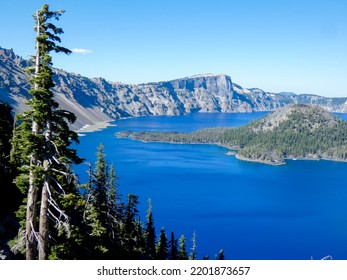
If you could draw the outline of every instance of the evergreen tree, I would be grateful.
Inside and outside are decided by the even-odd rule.
[[[107,206],[108,216],[116,219],[118,214],[118,210],[120,202],[120,200],[118,188],[118,178],[113,164],[111,164],[109,172],[109,179],[107,195]]]
[[[134,244],[133,251],[129,257],[131,259],[147,259],[146,245],[145,230],[139,216],[135,221],[135,227]]]
[[[178,259],[181,260],[187,260],[188,258],[188,256],[186,250],[186,240],[183,234],[182,235],[179,240],[179,244]]]
[[[98,208],[99,218],[101,223],[105,228],[107,223],[108,201],[107,199],[109,174],[108,173],[107,163],[105,158],[104,147],[102,143],[98,146],[97,158],[94,171],[92,179],[93,185],[94,198],[95,200],[94,205]]]
[[[118,189],[118,178],[113,164],[112,163],[109,172],[109,178],[107,194],[107,226],[109,233],[110,238],[112,242],[112,249],[117,250],[120,245],[119,243],[120,225],[121,212],[120,197]],[[117,254],[116,252],[113,254]]]
[[[225,260],[224,250],[222,249],[221,249],[218,254],[216,258],[218,260]]]
[[[165,230],[163,227],[160,232],[160,235],[159,240],[156,247],[156,259],[160,260],[164,260],[168,259],[168,244],[166,235]]]
[[[137,206],[139,203],[138,201],[139,197],[135,195],[130,193],[129,195],[128,193],[128,198],[126,207],[125,212],[125,217],[124,226],[125,234],[129,236],[133,236],[136,231],[135,228],[135,222],[138,215],[138,211]]]
[[[196,235],[195,230],[192,237],[192,246],[191,251],[189,257],[190,260],[195,260],[197,259],[197,255],[196,248],[197,250],[196,239]]]
[[[173,230],[171,233],[171,237],[169,243],[170,248],[169,253],[169,259],[173,260],[177,260],[178,258],[178,243],[177,238],[176,240]]]
[[[123,244],[122,248],[124,251],[124,257],[127,259],[134,259],[135,256],[136,242],[139,237],[138,234],[138,212],[137,206],[139,203],[139,197],[135,195],[130,193],[127,197],[127,202],[125,206],[125,211],[122,223],[121,231],[122,237],[122,244]]]
[[[68,233],[68,217],[57,203],[60,196],[66,196],[67,194],[61,181],[63,177],[69,181],[73,180],[74,175],[69,167],[73,163],[78,163],[82,161],[77,155],[76,150],[70,148],[71,142],[78,142],[78,135],[69,128],[68,123],[73,123],[76,118],[72,113],[59,108],[59,104],[53,99],[54,95],[51,89],[54,85],[53,79],[52,60],[49,54],[52,51],[68,54],[72,52],[56,44],[60,42],[59,35],[63,33],[62,29],[57,27],[51,23],[52,18],[58,20],[64,11],[50,11],[49,6],[45,4],[41,9],[34,14],[36,37],[36,54],[33,58],[33,66],[28,68],[28,72],[31,76],[32,89],[28,92],[33,96],[28,103],[30,109],[19,117],[19,122],[15,132],[12,155],[13,162],[17,164],[21,173],[16,179],[17,186],[22,189],[28,186],[24,191],[27,196],[25,226],[24,230],[26,259],[47,259],[49,251],[49,218],[56,222],[56,226],[60,228],[64,227]],[[40,209],[37,208],[40,203]]]
[[[146,225],[145,234],[147,250],[147,254],[149,259],[155,259],[156,255],[156,235],[155,231],[154,222],[152,211],[152,206],[151,201],[149,198],[148,203],[147,217]]]
[[[83,186],[83,191],[82,191],[85,203],[84,218],[86,225],[86,234],[90,244],[88,247],[93,257],[99,259],[105,259],[109,253],[109,249],[111,248],[111,241],[109,237],[112,233],[110,218],[108,215],[108,187],[109,173],[105,156],[103,143],[97,149],[95,166],[93,171],[92,165],[90,163],[89,166],[88,173],[89,175],[87,184]]]

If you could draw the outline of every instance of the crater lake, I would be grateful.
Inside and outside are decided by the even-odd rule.
[[[226,155],[228,149],[214,145],[175,144],[161,143],[147,143],[116,137],[117,132],[126,130],[139,131],[174,131],[187,132],[209,127],[241,126],[261,117],[267,113],[197,113],[183,116],[155,116],[126,119],[115,121],[115,126],[111,126],[101,131],[91,132],[80,138],[80,143],[77,147],[80,156],[95,164],[97,145],[104,143],[107,162],[114,163],[119,180],[119,190],[124,199],[128,192],[140,196],[140,217],[144,222],[148,205],[147,200],[151,198],[157,238],[160,230],[163,226],[169,239],[172,230],[178,239],[183,233],[187,240],[188,255],[192,244],[192,234],[196,233],[198,259],[208,255],[210,259],[214,259],[219,250],[223,248],[226,259],[283,260],[293,260],[320,259],[329,255],[334,259],[347,259],[347,186],[346,182],[347,162],[287,160],[287,165],[274,166],[261,163],[241,161],[232,156]],[[74,167],[82,184],[88,181],[87,163]],[[347,114],[336,114],[342,118],[347,121]]]

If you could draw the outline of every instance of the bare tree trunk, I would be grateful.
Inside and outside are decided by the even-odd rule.
[[[51,165],[49,159],[53,152],[51,146],[52,148],[51,140],[52,142],[52,125],[49,119],[46,124],[45,140],[46,140],[47,153],[46,158],[43,165],[45,174],[44,179],[41,197],[40,221],[39,224],[39,234],[40,238],[39,247],[39,260],[46,260],[48,257],[48,234],[49,228],[48,230],[49,224],[48,216],[49,198],[50,194],[49,193],[49,188],[51,184]]]
[[[36,178],[34,169],[37,165],[37,156],[34,152],[30,157],[29,185],[28,193],[27,197],[26,220],[26,260],[32,260],[36,259],[37,255],[37,240],[36,236],[37,232],[37,210],[38,192],[37,187],[35,181]],[[34,135],[38,135],[38,126],[37,124],[33,119],[32,124],[32,132]]]
[[[32,260],[36,259],[37,253],[37,239],[36,241],[37,213],[36,209],[37,201],[37,191],[35,183],[35,176],[33,170],[30,170],[29,179],[29,187],[27,199],[26,218],[26,260]],[[30,166],[35,165],[35,157],[36,156],[32,155],[30,161]]]
[[[38,201],[37,192],[37,187],[35,183],[35,173],[34,169],[37,164],[37,156],[34,152],[30,157],[29,185],[27,200],[26,217],[26,259],[31,260],[36,259],[37,255],[37,239],[36,235],[37,231],[37,199]],[[35,71],[35,75],[38,75],[39,69],[39,57],[40,55],[39,44],[37,40],[36,45],[36,56]],[[38,123],[33,119],[32,122],[32,133],[36,136],[39,132]],[[37,35],[39,35],[39,17],[38,13],[36,14],[37,20],[37,25],[36,27]],[[39,86],[35,83],[34,87],[36,90]]]
[[[50,175],[47,173],[45,176],[42,190],[41,201],[40,217],[39,228],[39,247],[38,245],[39,251],[39,259],[42,260],[47,260],[48,256],[48,224],[49,226],[48,219],[48,205],[49,193],[48,191],[50,179]]]

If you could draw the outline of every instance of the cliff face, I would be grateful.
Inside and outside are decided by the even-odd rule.
[[[26,100],[31,97],[28,92],[30,85],[28,81],[29,78],[27,74],[23,69],[29,65],[29,62],[14,54],[12,49],[9,50],[0,48],[0,100],[7,102],[11,105],[16,112],[22,112],[27,109]],[[104,113],[102,107],[93,106],[92,104],[87,106],[87,101],[83,104],[70,93],[75,92],[78,99],[78,89],[72,89],[68,83],[61,83],[61,85],[54,88],[55,98],[59,103],[62,108],[74,112],[77,117],[77,121],[73,126],[73,128],[77,129],[87,124],[91,125],[100,122],[112,120],[109,116]],[[70,76],[65,72],[56,70],[57,75],[53,78],[56,80],[64,79],[64,74],[60,77],[60,73],[65,74],[65,76]],[[71,73],[69,80],[73,80],[74,75]]]
[[[27,81],[27,75],[22,69],[28,66],[28,62],[17,56],[13,52],[13,50],[1,49],[0,47],[0,100],[10,103],[13,108],[17,111],[22,111],[27,107],[24,103],[26,99],[30,97],[28,93],[30,86]]]
[[[328,98],[312,95],[278,94],[265,92],[260,89],[244,89],[240,86],[233,83],[230,77],[226,75],[205,74],[163,82],[133,85],[109,82],[101,78],[90,79],[82,76],[55,69],[54,80],[56,84],[54,88],[56,99],[62,107],[75,113],[78,119],[74,127],[79,128],[84,125],[126,117],[152,115],[177,115],[194,112],[238,112],[271,111],[292,103],[317,104],[330,111],[347,112],[347,98]],[[16,55],[10,50],[0,49],[0,99],[10,103],[16,111],[23,111],[25,107],[24,102],[29,97],[28,90],[30,86],[27,81],[28,77],[22,69],[28,65],[27,61]]]

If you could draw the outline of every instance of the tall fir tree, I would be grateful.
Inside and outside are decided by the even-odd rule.
[[[119,253],[120,241],[120,227],[121,209],[120,196],[118,188],[119,184],[118,181],[118,177],[115,170],[114,164],[111,164],[109,172],[109,176],[107,195],[107,225],[109,236],[111,243],[112,250],[111,255],[116,255]]]
[[[109,217],[113,217],[114,223],[116,219],[118,214],[118,210],[120,206],[120,197],[118,187],[119,187],[118,178],[118,177],[115,170],[114,164],[111,164],[109,172],[109,178],[107,194],[107,209],[108,215]],[[117,225],[112,225],[115,226]]]
[[[101,223],[105,228],[107,223],[108,201],[107,197],[108,191],[108,186],[109,174],[107,164],[105,157],[104,149],[104,145],[101,143],[98,148],[97,157],[93,174],[93,180],[92,178],[93,183],[95,204],[94,205],[98,208],[99,218]]]
[[[138,229],[137,222],[138,224],[138,214],[139,212],[137,207],[139,203],[139,197],[135,195],[130,193],[127,197],[127,202],[125,206],[125,211],[123,219],[121,231],[122,231],[122,241],[124,253],[125,258],[132,259],[134,258],[134,252],[136,244]]]
[[[169,259],[173,260],[177,260],[178,258],[178,242],[173,231],[172,230],[169,244]]]
[[[196,238],[196,234],[194,230],[192,237],[192,246],[191,251],[189,257],[190,260],[196,260],[197,258],[197,246],[196,242],[197,242]]]
[[[62,181],[72,181],[74,176],[70,168],[71,164],[83,161],[77,156],[77,151],[69,147],[74,142],[78,142],[78,135],[70,129],[68,124],[74,122],[76,118],[72,113],[59,108],[59,104],[55,101],[52,88],[54,88],[51,51],[71,54],[70,50],[56,44],[61,42],[59,35],[63,33],[62,29],[51,23],[53,19],[58,20],[65,11],[50,11],[49,6],[46,4],[34,14],[36,37],[36,54],[33,58],[33,66],[28,68],[28,72],[31,76],[32,89],[28,92],[33,96],[28,103],[30,109],[20,116],[18,125],[15,132],[13,147],[13,162],[17,164],[21,173],[16,179],[17,186],[22,189],[27,185],[25,192],[27,194],[25,226],[23,233],[25,243],[26,259],[47,259],[49,252],[49,219],[54,220],[58,228],[64,227],[68,233],[68,217],[57,203],[59,197],[67,195]]]
[[[181,260],[188,260],[188,256],[186,250],[186,240],[184,235],[182,234],[179,240],[179,244],[178,259]]]
[[[136,232],[134,236],[134,246],[132,251],[132,256],[130,256],[130,259],[147,259],[147,253],[146,249],[147,247],[146,245],[145,230],[139,216],[138,216],[135,221],[135,228]]]
[[[155,259],[156,257],[156,235],[155,231],[154,220],[152,210],[152,204],[150,198],[148,201],[148,207],[146,219],[146,225],[145,234],[147,250],[147,257],[150,259]]]
[[[102,143],[97,147],[96,160],[94,169],[93,171],[91,163],[88,170],[89,176],[88,183],[84,186],[82,191],[85,203],[84,219],[87,225],[86,234],[89,240],[91,255],[98,259],[106,259],[110,248],[109,232],[111,232],[109,227],[108,206],[108,183],[109,177],[108,164],[105,157],[104,148]]]
[[[166,235],[165,230],[163,227],[160,232],[160,234],[158,242],[156,248],[156,259],[159,260],[164,260],[168,259],[169,254],[168,249],[168,243]]]

